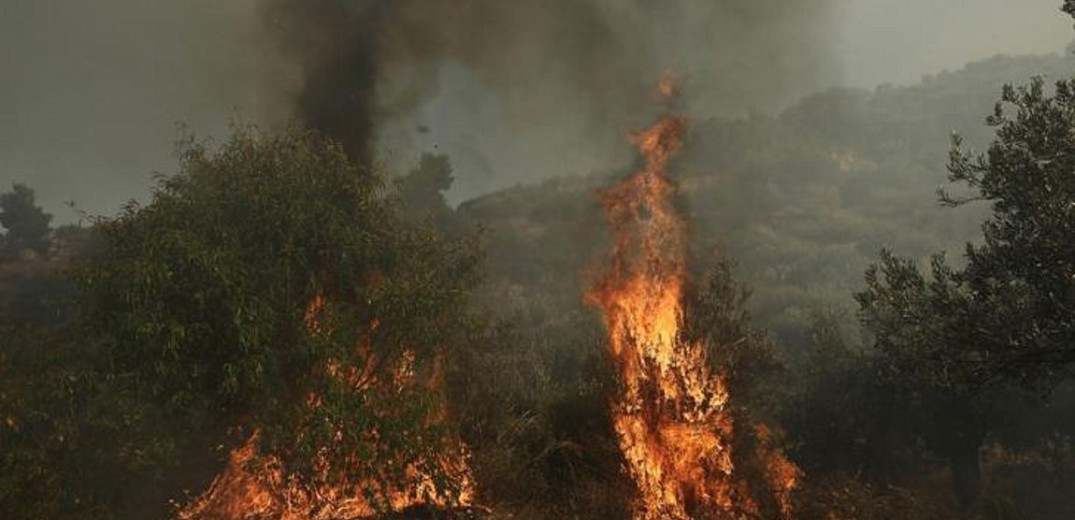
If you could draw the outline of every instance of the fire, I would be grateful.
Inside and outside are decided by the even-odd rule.
[[[291,476],[287,476],[279,459],[273,456],[260,456],[258,448],[258,434],[254,434],[246,443],[231,452],[227,468],[214,481],[204,495],[178,513],[178,520],[241,520],[257,518],[270,518],[282,520],[344,520],[373,518],[385,510],[396,512],[423,505],[445,508],[469,504],[473,497],[473,491],[465,458],[445,458],[435,463],[448,465],[444,469],[462,477],[462,493],[457,503],[449,504],[436,489],[436,482],[416,465],[409,466],[406,472],[411,485],[405,489],[389,489],[381,499],[385,501],[379,509],[365,496],[368,491],[377,489],[376,484],[360,485],[349,489],[324,485],[311,487]]]
[[[684,320],[683,300],[686,278],[686,224],[672,203],[677,188],[666,172],[669,161],[681,150],[689,121],[681,115],[668,115],[632,137],[633,143],[645,160],[645,168],[603,193],[602,204],[614,238],[611,266],[603,279],[589,292],[588,299],[603,312],[611,354],[622,383],[611,405],[613,423],[628,471],[638,489],[637,518],[642,520],[685,519],[699,517],[761,518],[763,509],[757,492],[737,471],[733,441],[739,431],[729,405],[729,391],[722,376],[711,369],[704,345],[684,341],[681,330]],[[790,494],[799,475],[798,469],[781,455],[767,430],[758,426],[755,460],[761,460],[769,496],[786,518],[790,513]],[[668,99],[677,92],[674,83],[666,75],[659,87],[659,94]]]
[[[386,487],[379,482],[365,482],[351,486],[330,485],[324,460],[316,460],[314,466],[321,475],[312,482],[307,482],[287,473],[279,457],[259,452],[259,433],[255,432],[243,445],[231,451],[227,467],[214,480],[207,491],[178,513],[177,520],[241,520],[257,518],[270,518],[282,520],[349,520],[375,517],[386,511],[397,512],[420,506],[429,506],[445,509],[471,506],[474,498],[474,486],[467,449],[457,438],[445,442],[451,447],[430,460],[407,464],[403,471],[406,486]],[[378,364],[367,341],[356,347],[367,358],[366,369],[345,371],[330,363],[326,372],[357,391],[397,392],[420,384],[435,395],[443,385],[443,355],[438,353],[429,372],[417,373],[415,352],[407,350],[388,372],[391,376],[380,382],[372,372],[372,367]],[[308,304],[303,320],[312,333],[322,333],[319,317],[327,303],[325,296],[319,292]],[[427,420],[430,424],[440,424],[447,420],[447,411],[443,405],[434,409]],[[429,470],[434,467],[452,480],[446,483],[435,479]],[[311,393],[305,402],[312,408],[319,406],[321,401],[317,395]],[[373,449],[377,449],[377,432],[369,432]],[[374,330],[380,324],[373,322],[369,327]],[[361,464],[356,456],[350,463]],[[456,497],[450,504],[447,496]]]
[[[661,100],[667,101],[672,99],[679,95],[679,88],[675,80],[675,77],[670,73],[665,73],[660,80],[658,84],[657,93]]]

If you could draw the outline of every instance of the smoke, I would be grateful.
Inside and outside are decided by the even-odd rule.
[[[934,0],[856,0],[849,3],[843,14],[843,40],[837,50],[837,56],[845,65],[845,82],[851,85],[871,88],[880,83],[912,84],[922,79],[923,75],[958,70],[968,63],[998,54],[1047,54],[1061,52],[1072,37],[1071,18],[1060,11],[1060,0],[953,0],[941,2]]]
[[[456,167],[454,201],[516,183],[619,166],[631,160],[623,133],[650,123],[655,108],[646,102],[654,82],[665,70],[677,73],[686,93],[684,110],[696,117],[778,111],[796,98],[845,80],[866,87],[882,81],[906,81],[999,52],[1036,52],[1063,47],[1071,21],[1057,13],[1057,0],[1019,2],[964,0],[940,8],[938,2],[882,0],[340,0],[6,0],[0,4],[0,146],[0,191],[15,182],[29,183],[61,224],[77,219],[61,202],[72,199],[90,213],[111,214],[126,198],[146,196],[154,171],[174,172],[172,149],[180,122],[198,137],[222,137],[234,115],[265,126],[293,116],[344,141],[355,156],[386,163],[393,172],[406,172],[423,151],[446,151]]]
[[[420,152],[435,148],[454,157],[459,185],[453,194],[458,199],[507,184],[619,165],[628,158],[623,133],[646,124],[656,104],[647,103],[656,80],[665,72],[677,73],[690,94],[687,109],[697,117],[743,114],[751,109],[774,113],[795,97],[837,82],[840,70],[831,56],[837,33],[832,26],[839,0],[685,0],[677,2],[646,0],[349,0],[266,0],[264,15],[287,58],[297,63],[301,78],[293,106],[299,119],[342,143],[353,156],[365,162],[407,163]]]
[[[289,103],[280,93],[274,69],[281,61],[274,49],[266,45],[257,0],[36,0],[3,0],[0,9],[0,191],[10,190],[12,182],[26,183],[36,190],[40,200],[62,225],[78,218],[62,204],[70,199],[92,214],[113,214],[126,199],[147,194],[155,171],[171,174],[176,165],[172,152],[181,124],[200,138],[226,135],[230,119],[240,113],[244,121],[264,123]]]

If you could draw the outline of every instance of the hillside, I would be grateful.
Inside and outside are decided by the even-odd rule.
[[[976,238],[985,207],[942,208],[935,191],[946,184],[946,168],[952,132],[964,136],[969,147],[982,150],[991,131],[984,123],[1005,83],[1022,84],[1037,74],[1054,81],[1075,71],[1075,58],[1049,55],[1016,57],[999,56],[925,79],[910,87],[881,86],[873,91],[839,88],[809,96],[777,116],[756,115],[738,120],[715,119],[696,122],[684,153],[673,167],[692,228],[695,263],[702,270],[719,251],[737,263],[738,274],[754,291],[755,312],[761,324],[776,332],[784,345],[794,351],[806,345],[813,316],[820,311],[854,315],[851,293],[861,286],[862,272],[883,247],[924,259],[934,251],[945,250],[954,260],[962,254],[963,244]],[[512,188],[465,202],[457,212],[487,229],[488,275],[485,294],[488,305],[504,315],[523,316],[541,329],[572,315],[585,314],[581,295],[604,251],[605,226],[600,217],[595,193],[629,170],[622,164],[618,169]]]

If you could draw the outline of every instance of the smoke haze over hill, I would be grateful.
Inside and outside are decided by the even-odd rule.
[[[494,188],[624,164],[623,132],[643,124],[654,107],[646,101],[651,83],[664,71],[676,71],[688,92],[686,109],[696,117],[744,114],[751,110],[775,113],[798,97],[838,83],[869,85],[884,81],[904,82],[997,53],[1060,51],[1070,25],[1047,0],[1036,10],[1014,2],[899,3],[858,0],[813,0],[805,2],[689,1],[671,3],[562,0],[550,2],[404,2],[247,0],[237,2],[108,0],[89,4],[67,0],[11,0],[0,9],[0,177],[0,186],[22,181],[36,187],[45,205],[65,222],[76,218],[60,204],[71,199],[90,213],[111,214],[124,199],[144,196],[153,172],[174,170],[170,152],[181,122],[199,137],[223,135],[231,118],[269,126],[295,116],[351,142],[352,147],[373,149],[393,170],[404,171],[421,151],[447,151],[456,166],[455,202]]]
[[[796,96],[836,82],[840,74],[832,55],[836,1],[818,0],[794,3],[741,1],[656,3],[639,1],[565,0],[534,2],[471,1],[455,3],[421,0],[386,2],[274,1],[268,10],[289,55],[297,59],[303,75],[295,109],[302,120],[343,142],[352,154],[366,160],[378,146],[391,153],[407,154],[436,147],[455,157],[460,174],[459,196],[473,195],[493,187],[560,174],[584,172],[622,162],[621,135],[648,117],[652,85],[666,70],[681,75],[692,92],[689,109],[694,115],[741,114],[747,109],[780,106]]]
[[[836,54],[844,68],[844,84],[870,88],[882,83],[909,84],[919,81],[923,75],[962,68],[965,64],[1000,54],[1021,55],[1059,52],[1072,37],[1070,20],[1058,12],[1059,1],[1053,0],[945,0],[855,0],[846,3],[846,9],[842,10],[842,35]]]

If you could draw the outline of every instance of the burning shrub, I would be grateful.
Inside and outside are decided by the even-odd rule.
[[[164,414],[178,440],[194,432],[215,431],[214,442],[226,445],[246,444],[232,455],[232,471],[254,471],[258,483],[285,482],[280,488],[309,498],[307,516],[334,500],[326,490],[363,503],[354,510],[372,513],[427,500],[454,503],[467,491],[462,470],[436,461],[447,454],[465,455],[443,420],[444,412],[436,385],[437,359],[455,345],[466,328],[466,315],[458,311],[476,275],[474,251],[470,243],[445,243],[430,231],[404,223],[394,200],[383,195],[384,177],[351,163],[339,148],[307,133],[295,131],[273,138],[242,130],[217,150],[189,141],[182,149],[182,173],[162,179],[149,205],[129,204],[117,218],[97,223],[105,252],[82,269],[84,326],[106,348],[101,369]],[[414,495],[409,501],[396,500],[398,492]],[[276,473],[256,474],[270,465]]]
[[[790,495],[799,477],[799,470],[784,457],[769,430],[752,422],[732,403],[729,384],[733,362],[711,363],[706,340],[727,338],[691,338],[686,332],[687,242],[686,223],[673,202],[677,187],[665,171],[669,162],[681,149],[688,122],[684,116],[668,115],[631,137],[645,161],[645,168],[602,193],[603,209],[612,229],[614,245],[606,274],[586,296],[601,310],[609,338],[609,349],[621,383],[611,404],[612,421],[629,473],[637,488],[636,518],[647,520],[707,517],[775,518],[791,516]],[[667,98],[676,92],[663,80],[660,92]]]

